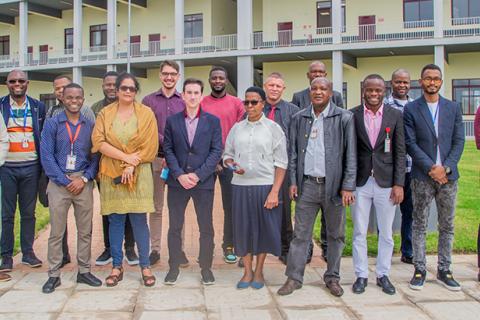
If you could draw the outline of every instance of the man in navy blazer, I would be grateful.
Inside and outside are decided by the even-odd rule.
[[[422,289],[425,281],[426,273],[425,241],[430,202],[435,199],[437,205],[439,238],[438,243],[438,263],[437,280],[448,289],[455,291],[460,290],[460,285],[454,280],[450,269],[454,227],[455,204],[459,174],[457,166],[463,152],[465,139],[461,108],[459,104],[446,99],[438,94],[443,82],[441,69],[437,66],[432,64],[426,66],[422,69],[420,82],[423,90],[423,95],[416,100],[407,104],[404,113],[404,118],[407,152],[413,158],[411,187],[413,200],[413,219],[412,232],[415,272],[410,284],[410,288],[416,290]]]
[[[191,78],[184,81],[182,94],[186,107],[185,111],[173,115],[167,118],[164,137],[164,151],[169,173],[167,181],[168,189],[167,199],[169,211],[169,226],[168,237],[169,263],[170,269],[165,278],[165,284],[174,285],[179,275],[179,266],[183,258],[181,232],[184,226],[185,209],[189,200],[193,199],[200,232],[200,243],[199,262],[201,269],[202,282],[206,285],[214,284],[215,279],[211,271],[214,245],[214,232],[212,218],[214,191],[214,173],[223,153],[221,126],[218,118],[201,110],[200,103],[203,91],[203,84],[201,80]]]

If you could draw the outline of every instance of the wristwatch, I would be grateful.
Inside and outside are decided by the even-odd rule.
[[[447,166],[445,166],[444,169],[445,169],[445,173],[448,175],[450,175],[452,172],[451,168]]]
[[[88,179],[84,176],[81,176],[82,181],[86,184],[87,182],[88,184]]]

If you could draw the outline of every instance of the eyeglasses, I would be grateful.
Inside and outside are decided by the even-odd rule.
[[[174,77],[178,76],[178,73],[176,72],[161,72],[161,76],[165,78],[170,77],[168,76]]]
[[[136,93],[137,91],[136,87],[130,86],[120,86],[119,89],[120,91],[125,92],[129,91],[133,93]]]
[[[256,100],[244,100],[243,103],[244,106],[248,106],[250,105],[255,106],[260,102],[262,101]]]
[[[437,78],[425,77],[427,78],[423,78],[422,80],[429,83],[433,82],[435,83],[439,83],[443,80],[441,78]]]
[[[24,84],[28,81],[24,79],[12,79],[7,81],[9,82],[7,83],[12,84],[18,83],[20,84]]]

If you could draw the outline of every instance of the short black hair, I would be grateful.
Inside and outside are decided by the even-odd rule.
[[[82,95],[84,95],[84,90],[82,86],[76,83],[72,83],[74,82],[67,84],[69,85],[64,86],[62,95],[64,96],[66,91],[71,88],[80,89],[82,91]]]
[[[364,78],[363,83],[364,83],[369,80],[380,80],[385,83],[385,81],[383,77],[381,75],[377,74],[370,74],[368,75]]]
[[[108,77],[112,76],[117,77],[119,76],[119,73],[115,71],[109,71],[105,73],[103,77],[103,81],[104,80]]]
[[[428,70],[435,70],[439,71],[441,76],[443,77],[443,74],[441,69],[438,65],[432,64],[428,64],[424,66],[421,71],[421,78],[422,78],[425,71]]]
[[[264,102],[266,99],[266,95],[265,91],[261,88],[256,86],[251,86],[245,91],[245,95],[250,92],[255,93],[257,93],[261,98]]]
[[[225,73],[226,78],[228,78],[228,73],[226,69],[224,67],[220,66],[216,66],[212,67],[212,68],[209,73],[209,77],[211,76],[214,71],[221,71]]]
[[[124,73],[119,74],[116,80],[115,86],[118,91],[120,87],[122,82],[127,79],[131,79],[134,83],[137,92],[141,91],[140,90],[140,85],[138,81],[134,75],[130,73],[126,72],[122,72]]]
[[[66,79],[70,81],[71,82],[72,82],[72,78],[70,76],[66,75],[61,74],[63,75],[58,75],[54,78],[53,82],[55,82],[57,80],[62,79]]]
[[[188,78],[184,81],[183,86],[183,92],[185,92],[185,89],[187,85],[192,84],[196,84],[200,86],[201,88],[201,93],[203,93],[204,86],[203,82],[199,79],[195,78]]]

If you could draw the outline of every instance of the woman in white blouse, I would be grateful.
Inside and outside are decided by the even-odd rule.
[[[223,160],[226,167],[234,172],[232,183],[232,202],[234,245],[237,256],[243,257],[244,267],[244,275],[237,284],[237,289],[244,289],[250,287],[260,290],[264,285],[263,268],[267,252],[277,256],[281,255],[281,229],[282,215],[280,206],[279,192],[286,172],[288,161],[286,146],[286,138],[280,126],[264,116],[263,111],[266,98],[265,93],[260,87],[251,87],[246,90],[244,103],[247,115],[246,119],[236,124],[231,130],[227,138]],[[253,256],[257,256],[255,270],[253,266]]]

